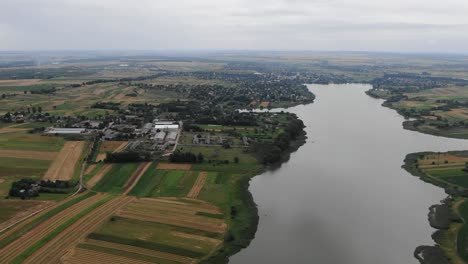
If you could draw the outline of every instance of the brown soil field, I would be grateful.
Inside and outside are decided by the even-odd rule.
[[[446,153],[441,153],[440,155],[434,154],[430,155],[426,155],[424,159],[423,160],[419,160],[418,162],[421,166],[422,167],[437,167],[440,165],[445,165],[452,166],[456,164],[463,165],[468,161],[468,157],[457,156],[452,154]],[[445,161],[448,161],[448,164],[445,164]],[[432,162],[435,162],[435,165],[432,165]]]
[[[87,239],[86,244],[94,245],[109,248],[121,250],[123,251],[135,253],[148,256],[170,260],[185,264],[190,264],[197,260],[191,258],[177,255],[148,249],[127,245],[109,242],[97,240]]]
[[[130,190],[134,188],[134,187],[152,163],[150,162],[143,162],[145,163],[141,163],[133,174],[124,186],[124,190],[123,195],[127,195]]]
[[[266,101],[265,102],[261,102],[259,106],[259,107],[268,108],[270,104],[270,102]]]
[[[90,165],[89,165],[85,172],[85,175],[90,173],[96,168],[96,164],[92,164]]]
[[[206,212],[206,209],[193,204],[157,199],[139,199],[129,204],[120,210],[117,215],[124,217],[131,218],[139,220],[156,222],[166,224],[197,229],[210,232],[223,233],[226,231],[227,225],[225,224],[223,219],[219,219],[196,215],[197,212],[204,211]],[[217,208],[217,213],[219,213],[219,209]],[[210,212],[213,213],[214,209]]]
[[[120,264],[153,264],[150,262],[142,261],[124,257],[95,251],[77,248],[73,251],[73,256],[64,258],[62,263],[71,264],[84,264],[82,263],[93,264],[111,263]]]
[[[24,263],[29,263],[33,264],[40,263],[59,263],[61,258],[67,253],[67,251],[75,247],[79,242],[84,240],[86,236],[103,223],[116,211],[123,206],[130,202],[136,198],[125,196],[118,196],[118,197],[95,209],[88,214],[81,218],[65,230],[52,239],[52,240],[28,257]]]
[[[42,80],[40,79],[24,79],[16,80],[10,79],[12,80],[0,80],[0,86],[27,86],[39,83]]]
[[[100,152],[112,152],[119,148],[122,144],[126,144],[128,142],[122,141],[103,141],[100,147]]]
[[[163,163],[159,163],[156,168],[156,169],[165,170],[190,170],[192,165],[190,164],[181,164]]]
[[[197,198],[197,197],[199,194],[204,185],[207,178],[208,174],[207,172],[200,172],[193,186],[187,195],[187,197],[192,198]]]
[[[70,180],[73,176],[75,168],[80,158],[82,152],[85,146],[85,141],[67,141],[48,170],[45,174],[43,178],[45,180]]]
[[[13,224],[38,211],[46,208],[56,203],[52,201],[36,201],[28,200],[30,201],[20,200],[4,199],[0,201],[0,208],[7,208],[10,210],[18,210],[14,215],[9,216],[7,220],[0,223],[0,230],[2,230]]]
[[[110,169],[111,169],[112,165],[113,164],[105,164],[100,170],[100,171],[95,174],[86,184],[88,188],[91,188],[95,186]]]
[[[36,151],[32,151],[12,150],[0,150],[0,158],[13,158],[26,159],[47,160],[54,160],[59,152]]]
[[[2,256],[2,263],[11,263],[11,261],[25,250],[43,238],[49,233],[72,217],[79,213],[98,201],[104,198],[107,194],[97,194],[76,204],[61,212],[53,216],[41,223],[31,230],[27,232],[8,245],[1,249],[0,250],[0,256]]]
[[[105,160],[107,155],[106,153],[101,153],[96,156],[96,160],[94,161],[98,162],[101,162]]]
[[[21,132],[26,131],[29,129],[27,128],[20,128],[8,127],[6,128],[1,128],[0,130],[0,134],[10,133],[17,132]]]

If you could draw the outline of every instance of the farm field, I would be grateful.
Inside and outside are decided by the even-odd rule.
[[[198,177],[198,172],[194,171],[173,169],[174,170],[161,169],[157,169],[160,165],[155,166],[154,164],[149,167],[135,186],[128,194],[143,197],[186,197]]]
[[[109,254],[117,261],[132,263],[167,263],[196,263],[211,253],[222,244],[225,232],[227,227],[222,216],[222,212],[215,206],[203,201],[190,199],[176,198],[162,198],[158,199],[143,198],[134,200],[126,205],[101,227],[91,233],[83,243],[78,246],[79,252],[86,251],[85,256],[93,255],[102,256]],[[75,263],[83,256],[75,252],[66,260]],[[216,218],[211,217],[212,215],[221,216]]]
[[[67,181],[72,179],[86,144],[84,141],[67,141],[48,170],[45,174],[43,178],[45,180],[49,180],[53,181],[56,180],[60,180]]]
[[[0,230],[2,230],[26,217],[35,212],[48,207],[54,204],[53,202],[41,201],[35,201],[31,200],[27,201],[8,199],[2,199],[0,202]]]
[[[11,183],[21,178],[33,178],[37,179],[43,176],[50,166],[64,144],[64,139],[57,137],[46,137],[34,134],[30,134],[23,131],[13,131],[9,128],[1,128],[0,130],[7,130],[7,133],[0,133],[0,196],[7,196]]]
[[[86,174],[85,173],[84,182],[85,182],[87,187],[90,188],[94,187],[109,171],[112,167],[112,164],[98,164],[90,173]]]
[[[25,251],[46,237],[50,233],[54,231],[59,226],[64,224],[82,211],[108,196],[105,194],[98,194],[85,199],[46,219],[24,233],[0,249],[0,255],[2,255],[2,260],[6,263],[12,263],[14,259],[20,256]]]
[[[124,186],[131,177],[136,170],[139,164],[135,163],[121,163],[117,164],[113,164],[111,168],[99,181],[93,188],[93,190],[100,192],[122,193],[124,190]]]
[[[100,146],[99,151],[96,157],[96,162],[103,161],[105,160],[107,153],[118,152],[122,151],[127,145],[129,143],[126,141],[103,141]]]

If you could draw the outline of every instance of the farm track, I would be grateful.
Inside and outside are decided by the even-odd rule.
[[[96,240],[90,240],[92,239],[86,241],[86,244],[94,245],[109,248],[116,249],[128,252],[159,258],[175,261],[180,263],[187,264],[193,263],[196,259],[178,255],[162,252],[128,245],[121,244],[104,241]]]
[[[51,217],[38,225],[24,234],[2,249],[0,251],[1,263],[11,263],[12,260],[24,251],[33,245],[66,221],[95,203],[107,196],[107,194],[97,194],[76,204],[61,212]]]
[[[9,219],[1,223],[0,224],[0,230],[2,230],[22,220],[38,211],[44,210],[54,205],[55,203],[56,202],[48,201],[41,201],[36,205],[25,210],[21,211],[20,211],[14,215]],[[18,203],[18,204],[25,201],[17,200],[4,200],[13,203]]]
[[[128,144],[128,142],[124,142],[122,143],[113,151],[114,153],[119,152],[121,152]]]
[[[78,162],[83,151],[85,145],[85,141],[68,141],[61,150],[54,161],[45,174],[43,178],[45,180],[70,180],[73,176],[74,170]]]
[[[100,170],[100,171],[95,174],[86,184],[87,187],[90,188],[94,187],[103,177],[112,167],[112,164],[105,164]]]
[[[153,163],[149,162],[145,162],[140,164],[134,173],[124,186],[124,190],[123,195],[127,195],[135,186],[139,180],[147,170],[150,166]]]
[[[70,264],[84,264],[82,263],[93,264],[107,263],[118,264],[152,264],[152,262],[142,261],[115,255],[91,250],[76,248],[74,256],[69,259],[64,260],[63,263]]]
[[[197,198],[204,185],[208,175],[208,173],[203,171],[204,172],[200,172],[193,186],[187,195],[187,197],[192,198]]]
[[[100,206],[81,218],[55,237],[45,245],[35,252],[35,253],[28,257],[24,263],[30,263],[34,264],[39,263],[61,263],[61,259],[67,252],[67,251],[72,249],[90,233],[105,221],[120,208],[134,199],[134,197],[118,196],[110,201],[101,206]]]

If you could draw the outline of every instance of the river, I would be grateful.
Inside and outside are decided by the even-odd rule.
[[[433,231],[427,220],[428,208],[447,196],[442,189],[423,182],[401,168],[405,155],[412,152],[457,150],[468,149],[468,141],[438,137],[402,129],[403,118],[394,111],[381,106],[382,100],[372,98],[363,93],[372,86],[364,84],[332,85],[309,85],[309,89],[318,96],[313,104],[297,106],[287,110],[298,115],[305,122],[308,141],[297,151],[292,154],[290,160],[276,170],[266,172],[252,179],[250,189],[259,210],[260,220],[255,238],[248,247],[232,257],[230,263],[236,264],[257,263],[368,264],[409,264],[418,262],[413,256],[414,249],[420,245],[433,245],[431,235]]]

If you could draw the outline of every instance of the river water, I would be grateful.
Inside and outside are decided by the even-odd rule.
[[[255,177],[251,182],[250,190],[259,209],[260,220],[256,235],[250,246],[231,258],[230,263],[238,264],[255,263],[368,264],[405,264],[418,263],[413,256],[414,249],[420,245],[433,245],[431,235],[433,231],[427,220],[428,208],[446,197],[442,189],[423,182],[401,169],[405,155],[412,152],[457,150],[468,149],[468,141],[438,137],[405,130],[402,127],[403,118],[394,111],[381,106],[382,100],[372,98],[363,93],[372,86],[363,84],[352,84],[309,85],[309,89],[318,96],[315,103],[291,108],[287,110],[296,114],[305,122],[308,140],[292,157],[278,169]]]

